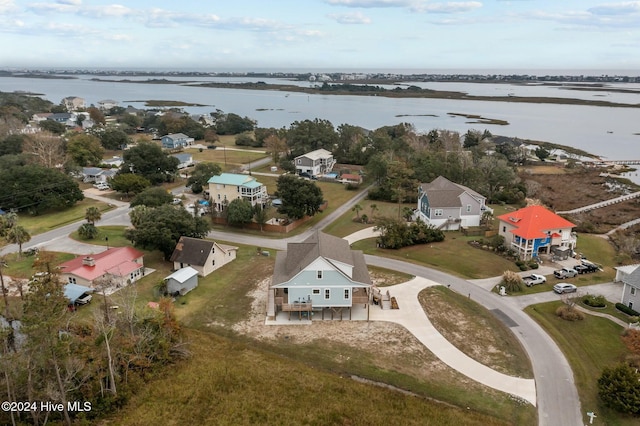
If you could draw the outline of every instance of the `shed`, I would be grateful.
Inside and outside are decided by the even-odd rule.
[[[193,289],[198,286],[198,271],[190,266],[187,266],[176,271],[165,278],[167,292],[172,295],[177,293],[181,295],[184,295]]]

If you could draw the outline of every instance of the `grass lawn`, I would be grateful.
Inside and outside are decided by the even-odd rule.
[[[27,279],[31,278],[34,272],[33,264],[36,257],[23,255],[19,260],[16,252],[6,255],[7,268],[3,268],[2,274],[16,278]],[[46,252],[53,255],[53,261],[52,263],[54,266],[74,258],[74,254],[55,252]]]
[[[325,228],[324,232],[337,236],[342,237],[346,236],[358,231],[375,225],[375,217],[379,216],[384,217],[397,217],[398,213],[398,204],[389,202],[379,201],[363,200],[358,204],[363,208],[359,213],[360,217],[367,215],[369,219],[369,223],[362,223],[362,221],[357,219],[356,211],[350,210],[344,214]],[[403,207],[415,208],[415,204],[402,204],[400,208],[402,212]],[[374,205],[374,210],[370,207]]]
[[[572,368],[583,411],[593,411],[597,413],[599,424],[617,425],[626,426],[637,425],[637,418],[633,419],[621,415],[607,408],[601,403],[597,394],[597,381],[601,374],[604,367],[611,366],[624,360],[629,353],[621,339],[622,328],[610,320],[593,316],[586,315],[584,320],[572,322],[565,321],[556,316],[555,311],[563,302],[552,302],[528,307],[524,310],[531,316],[549,333],[559,346],[567,358]],[[583,420],[587,424],[587,417]]]
[[[121,247],[130,245],[132,243],[124,236],[125,226],[97,226],[99,233],[95,239],[87,240],[79,237],[77,230],[71,233],[69,237],[80,242],[96,245],[99,245],[113,247]]]
[[[354,249],[362,250],[367,254],[389,257],[431,267],[468,279],[475,279],[492,277],[502,275],[505,270],[517,271],[516,264],[499,256],[486,251],[471,247],[467,242],[472,240],[476,237],[466,237],[458,231],[445,232],[445,238],[443,242],[408,247],[397,250],[384,249],[376,248],[375,239],[368,239],[357,242],[352,245]]]
[[[434,327],[450,342],[465,354],[479,362],[505,374],[518,377],[533,378],[533,371],[526,352],[514,334],[496,316],[474,301],[442,286],[427,287],[419,293],[419,301]],[[478,345],[479,340],[484,343]],[[468,338],[475,335],[474,339]],[[486,349],[490,347],[491,351]]]
[[[77,203],[73,206],[65,210],[48,212],[35,216],[30,215],[27,213],[20,213],[18,221],[20,225],[25,227],[31,235],[35,235],[49,231],[58,227],[84,219],[87,208],[92,207],[97,207],[103,213],[113,209],[108,204],[95,200],[87,198]]]
[[[268,156],[269,155],[261,152],[242,151],[228,150],[219,148],[214,150],[210,149],[203,149],[201,153],[198,149],[190,149],[186,151],[193,155],[193,159],[198,162],[205,161],[217,163],[222,167],[226,166],[233,166],[230,168],[236,168],[240,165],[249,163]]]

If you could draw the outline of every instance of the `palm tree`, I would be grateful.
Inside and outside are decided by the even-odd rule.
[[[101,219],[101,214],[100,210],[96,207],[94,206],[95,207],[90,207],[86,209],[85,218],[89,224],[94,225],[95,225],[95,222]]]
[[[359,212],[363,209],[361,205],[360,204],[356,204],[352,209],[352,211],[355,211],[357,215],[357,219],[360,220]]]
[[[8,242],[12,243],[17,244],[19,248],[18,257],[20,258],[22,254],[22,245],[30,240],[31,236],[23,226],[17,225],[8,230],[6,238]]]
[[[0,236],[6,236],[8,230],[12,228],[17,225],[18,217],[16,213],[10,212],[0,217]]]
[[[6,267],[7,267],[6,258],[7,257],[3,256],[1,257],[0,258],[0,283],[5,305],[5,318],[8,322],[10,320],[10,316],[8,302],[8,297],[7,293],[8,293],[5,287],[4,279],[2,270]]]
[[[373,217],[375,212],[379,210],[378,206],[375,204],[370,204],[370,207],[369,205],[371,212],[371,217]]]

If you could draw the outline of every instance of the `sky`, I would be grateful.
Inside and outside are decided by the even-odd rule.
[[[637,75],[640,65],[640,1],[574,0],[494,0],[472,1],[402,0],[132,0],[120,3],[97,0],[0,0],[0,68],[91,68],[232,71],[345,70],[553,70],[633,70]]]

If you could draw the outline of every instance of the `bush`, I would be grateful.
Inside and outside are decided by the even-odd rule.
[[[623,363],[616,366],[604,369],[602,375],[598,381],[598,387],[599,395],[606,406],[610,407],[619,412],[635,415],[640,415],[640,386],[637,385],[640,378],[640,374],[637,369],[626,363]]]
[[[534,270],[539,268],[539,264],[538,263],[534,261],[530,261],[528,264],[528,266],[530,269],[534,269]]]
[[[640,313],[625,305],[621,303],[616,303],[616,308],[626,314],[632,316],[640,316]]]
[[[604,296],[598,295],[588,295],[583,298],[583,303],[588,306],[593,307],[602,308],[606,306],[606,300]]]
[[[509,292],[518,292],[522,291],[522,284],[524,283],[522,277],[516,273],[512,271],[506,271],[503,273],[501,285],[504,285],[505,289]]]
[[[520,266],[519,264],[519,268],[521,271],[525,271],[528,270],[528,266],[525,264],[521,264]]]
[[[521,268],[524,264],[525,266],[525,262],[521,260],[518,260],[515,262],[516,266],[517,266]]]
[[[567,305],[562,306],[558,307],[555,313],[556,315],[565,320],[570,321],[583,320],[584,316],[581,312]]]

